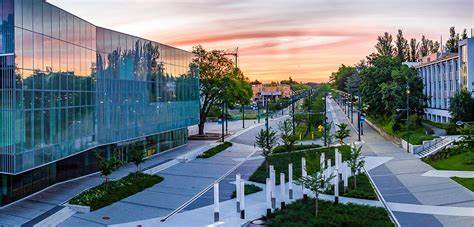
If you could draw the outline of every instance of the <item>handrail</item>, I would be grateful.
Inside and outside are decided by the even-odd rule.
[[[362,167],[362,168],[368,177],[371,184],[375,191],[377,196],[386,210],[388,211],[389,215],[389,217],[394,224],[398,227],[402,227],[401,226],[393,212],[389,208],[387,203],[378,189],[375,184],[372,178],[368,172],[365,168],[366,167]]]

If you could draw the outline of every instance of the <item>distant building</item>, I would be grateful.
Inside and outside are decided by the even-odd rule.
[[[252,85],[253,95],[253,96],[252,100],[256,103],[263,105],[265,97],[266,98],[273,99],[277,99],[283,97],[289,97],[291,94],[291,89],[290,85],[282,84],[255,84],[257,85]]]
[[[449,111],[450,99],[457,92],[462,88],[464,88],[472,92],[474,89],[474,37],[459,41],[459,53],[452,53],[434,54],[424,57],[421,63],[417,64],[415,67],[422,78],[424,86],[424,93],[428,98],[427,107],[425,110],[425,119],[442,123],[448,123],[452,118]]]

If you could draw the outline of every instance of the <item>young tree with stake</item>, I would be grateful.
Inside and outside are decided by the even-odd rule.
[[[343,123],[336,125],[338,126],[338,130],[336,131],[334,136],[338,139],[341,145],[344,144],[344,139],[350,136],[350,131],[347,124]]]
[[[358,173],[360,173],[365,163],[365,161],[361,156],[361,150],[362,146],[359,146],[358,148],[353,145],[351,148],[348,160],[347,161],[348,165],[351,170],[352,175],[353,173],[354,179],[354,187],[355,189],[357,185],[357,181],[356,177]]]
[[[296,143],[297,139],[296,135],[293,134],[292,125],[292,123],[290,119],[287,119],[279,124],[279,128],[281,132],[280,135],[280,137],[287,151],[289,152],[293,151],[294,145]]]
[[[276,132],[272,130],[267,131],[263,129],[261,129],[256,138],[256,145],[260,148],[262,149],[262,154],[265,158],[267,174],[269,172],[268,165],[269,167],[268,158],[271,154],[274,147],[277,143],[277,139]]]
[[[301,177],[296,180],[297,183],[311,190],[315,195],[315,215],[317,218],[318,214],[318,202],[319,194],[324,192],[325,190],[325,185],[328,185],[335,176],[332,174],[329,176],[325,176],[323,168],[318,171],[314,171],[310,173],[305,177]]]

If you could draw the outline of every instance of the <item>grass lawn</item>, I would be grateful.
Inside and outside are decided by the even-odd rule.
[[[450,179],[452,179],[458,183],[462,185],[468,189],[472,191],[474,191],[474,178],[465,178],[453,177]]]
[[[268,165],[273,165],[276,173],[278,176],[281,172],[285,173],[286,180],[288,180],[288,164],[293,162],[293,174],[294,180],[301,176],[301,158],[305,156],[307,167],[309,172],[319,170],[319,166],[320,156],[324,151],[326,159],[330,158],[334,166],[334,148],[321,148],[304,151],[297,151],[289,153],[275,154],[271,156],[265,161],[261,165],[252,175],[249,180],[256,182],[265,183],[267,177],[266,162],[270,164]],[[350,151],[350,146],[343,146],[338,149],[342,154],[343,160],[346,160],[349,155]],[[276,177],[276,183],[279,184],[279,177]]]
[[[251,184],[246,184],[244,190],[244,194],[247,195],[262,191],[262,188],[259,187],[255,185]],[[231,198],[236,198],[236,191],[234,190],[231,195]]]
[[[441,170],[449,170],[470,171],[474,171],[474,165],[467,162],[468,160],[472,160],[473,158],[474,152],[465,152],[458,154],[449,156],[449,157],[443,159],[439,159],[435,160],[425,159],[425,161],[436,169]]]
[[[232,143],[227,141],[223,143],[218,145],[218,146],[211,148],[210,149],[206,151],[202,154],[196,157],[204,159],[209,158],[215,155],[232,146]]]
[[[392,126],[393,128],[393,123],[392,121],[388,119],[376,118],[372,116],[369,116],[368,119],[373,123],[390,135],[403,139],[410,142],[410,144],[417,145],[421,145],[423,141],[430,140],[434,139],[436,137],[433,135],[426,134],[425,130],[423,126],[419,126],[415,128],[410,128],[409,132],[403,128],[397,131],[393,131]]]
[[[294,133],[298,136],[298,140],[302,141],[307,140],[314,140],[322,137],[322,133],[321,133],[314,128],[312,127],[310,133],[306,134],[307,129],[307,125],[305,124],[298,124],[295,129],[296,133]]]
[[[277,211],[266,217],[267,219],[266,225],[272,227],[288,227],[337,226],[379,226],[394,226],[394,225],[389,218],[385,209],[376,207],[366,206],[351,204],[342,204],[340,203],[336,205],[332,202],[324,201],[319,200],[318,204],[319,208],[317,218],[315,215],[315,199],[309,199],[306,201],[300,200],[288,205],[286,209]]]
[[[162,181],[163,177],[155,175],[151,175],[142,173],[130,173],[129,175],[121,179],[114,181],[105,182],[99,185],[81,193],[70,200],[69,203],[72,204],[85,206],[89,206],[92,211],[99,209],[106,206],[142,191]]]
[[[353,176],[349,177],[349,179],[348,188],[346,192],[344,192],[343,188],[343,184],[342,180],[340,183],[339,190],[339,195],[345,197],[357,198],[371,200],[377,200],[377,197],[375,192],[371,185],[368,177],[366,174],[362,173],[362,174],[357,175],[357,185],[358,186],[354,187],[354,178]],[[327,191],[324,193],[332,195],[334,194],[334,190],[332,189]]]
[[[293,151],[304,150],[308,149],[319,148],[323,146],[316,144],[309,144],[307,145],[294,145],[293,150]],[[287,152],[286,146],[282,145],[274,148],[273,151],[275,153],[280,153]]]

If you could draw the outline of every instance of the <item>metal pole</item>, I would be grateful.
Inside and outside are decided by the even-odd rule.
[[[269,131],[269,111],[268,98],[265,98],[266,112],[265,116],[265,120],[267,135]]]
[[[228,134],[228,117],[227,119],[228,111],[228,105],[226,101],[225,106],[225,122],[226,134]]]
[[[224,111],[225,107],[224,107],[225,105],[223,101],[222,106],[222,110],[221,121],[222,125],[221,130],[222,128],[222,137],[221,141],[224,142],[224,138],[225,134],[224,136],[225,131],[224,126]]]
[[[359,91],[358,93],[358,117],[357,121],[358,129],[358,141],[361,141],[361,110],[362,112],[361,95]]]
[[[409,86],[408,79],[407,77],[407,85],[406,89],[407,95],[406,105],[407,103],[406,110],[407,116],[406,123],[407,121],[406,126],[407,130],[409,133],[409,112],[410,114],[409,99],[410,90]],[[410,142],[409,144],[410,139],[410,135],[408,133],[407,139],[407,151],[409,154],[409,150]]]
[[[294,102],[295,102],[294,98],[294,94],[291,98],[292,102],[292,124],[293,134],[295,134],[295,107]]]
[[[257,118],[259,124],[260,122],[260,106],[257,100],[257,113],[258,111]]]
[[[350,119],[351,117],[351,122],[353,125],[353,95],[351,92],[351,103],[350,116],[351,116]]]
[[[311,115],[312,99],[312,89],[310,89],[309,92],[309,98],[308,113],[308,131],[311,135]]]
[[[324,142],[324,146],[327,146],[327,93],[325,93],[324,98],[324,113],[323,130]]]
[[[241,106],[242,110],[242,127],[245,128],[245,111],[243,103]]]

